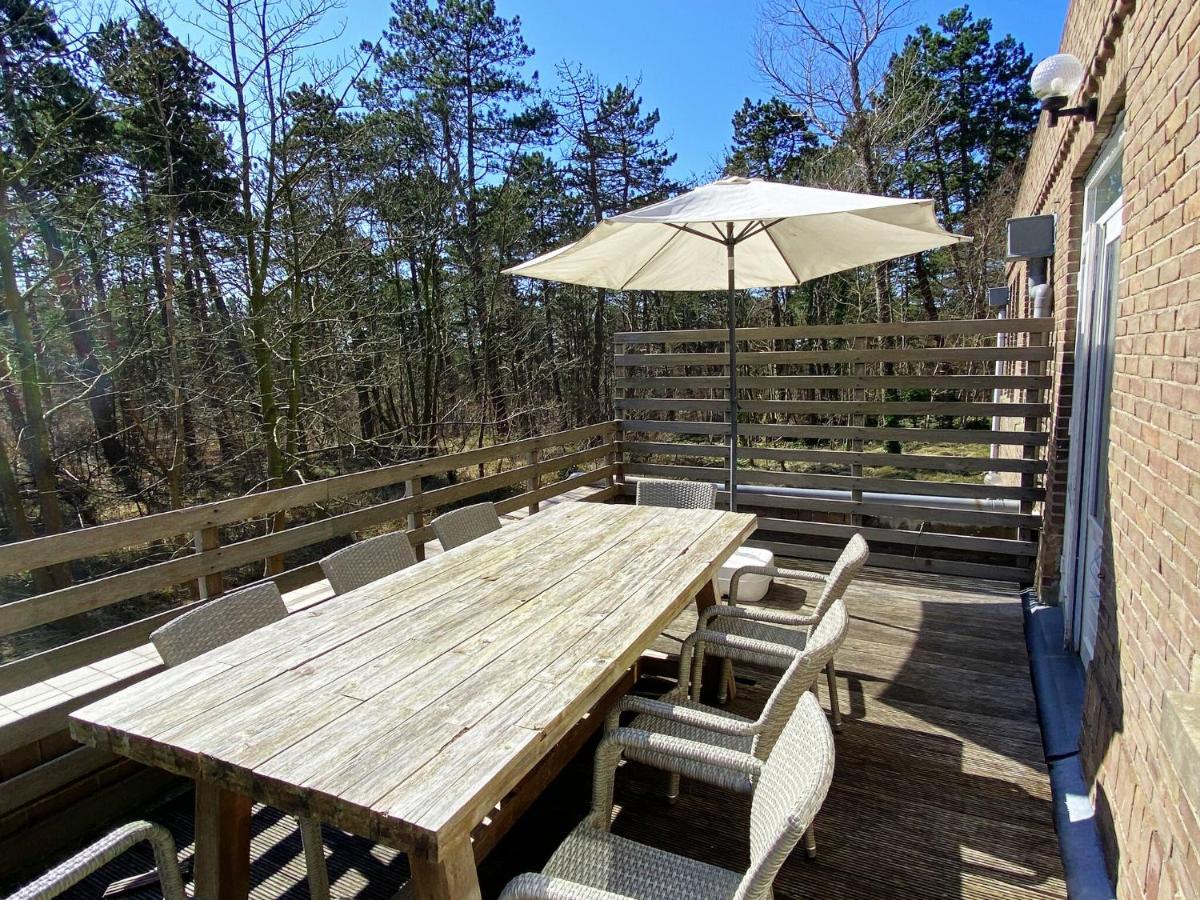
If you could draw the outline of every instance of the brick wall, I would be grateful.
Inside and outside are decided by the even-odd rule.
[[[1163,750],[1159,732],[1164,691],[1200,689],[1190,676],[1200,647],[1200,156],[1200,4],[1193,0],[1073,0],[1064,29],[1061,48],[1081,58],[1088,73],[1082,94],[1099,96],[1101,121],[1063,120],[1055,130],[1041,125],[1033,143],[1015,214],[1057,213],[1057,245],[1052,276],[1056,320],[1052,431],[1039,585],[1044,597],[1056,597],[1062,534],[1084,178],[1118,112],[1125,112],[1124,212],[1109,455],[1111,551],[1107,555],[1096,654],[1088,673],[1082,751],[1119,894],[1124,897],[1200,897],[1200,825]],[[1024,266],[1013,266],[1009,278],[1017,287],[1024,278]]]

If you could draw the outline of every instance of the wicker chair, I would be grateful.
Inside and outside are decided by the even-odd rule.
[[[289,613],[274,582],[263,582],[216,599],[175,619],[152,633],[150,639],[168,666],[175,666],[286,617]],[[315,900],[329,900],[329,884],[319,821],[305,817],[298,817],[306,863],[311,897]]]
[[[673,480],[638,479],[636,490],[636,504],[640,506],[652,506],[685,509],[712,509],[715,505],[717,486],[711,483]]]
[[[186,894],[173,838],[170,832],[162,826],[144,821],[138,821],[120,827],[10,896],[9,900],[48,900],[64,893],[143,840],[149,842],[153,850],[162,896],[167,900],[185,900]]]
[[[150,639],[167,666],[175,666],[286,617],[289,613],[274,582],[264,582],[243,589],[211,601],[173,620],[152,633]]]
[[[323,573],[337,595],[345,593],[409,567],[417,564],[418,560],[406,533],[401,530],[354,543],[321,559],[320,564]]]
[[[501,528],[500,520],[494,504],[489,501],[449,511],[434,519],[431,523],[444,550],[453,549]]]
[[[848,627],[848,615],[841,600],[835,602],[809,636],[806,647],[798,653],[790,646],[712,631],[697,631],[685,640],[680,657],[680,685],[657,700],[629,694],[609,715],[607,725],[610,734],[652,733],[750,755],[764,761],[768,760],[783,729],[801,697],[814,688],[822,670],[844,640]],[[773,668],[784,667],[784,672],[755,720],[702,704],[699,700],[705,654]],[[689,762],[645,748],[645,741],[640,740],[626,749],[625,757],[671,772],[668,798],[673,801],[678,796],[680,775],[742,793],[753,791],[753,784],[744,771],[726,769],[717,764]],[[627,728],[617,727],[622,713],[637,714]],[[815,841],[809,838],[808,851],[815,854]]]
[[[619,898],[654,898],[658,900],[692,900],[696,898],[735,898],[739,900],[767,900],[772,894],[772,886],[779,869],[810,826],[830,787],[834,765],[833,737],[816,698],[805,694],[778,739],[777,750],[765,763],[750,755],[655,734],[637,733],[623,742],[616,732],[603,740],[597,752],[592,813],[567,836],[540,874],[523,874],[508,884],[501,896],[505,900],[615,900]],[[629,840],[611,833],[614,776],[617,765],[634,740],[681,758],[703,763],[716,762],[729,769],[739,769],[758,784],[751,802],[749,830],[750,864],[744,875]]]
[[[847,543],[828,576],[815,573],[776,567],[742,567],[731,577],[729,605],[713,605],[701,613],[698,628],[711,629],[771,643],[786,644],[798,651],[804,648],[810,629],[820,623],[828,610],[839,600],[866,563],[869,556],[869,548],[863,536],[855,534]],[[737,593],[740,577],[752,574],[767,575],[784,580],[797,580],[824,585],[817,603],[810,613],[802,614],[760,607],[750,608],[737,606]],[[835,660],[830,656],[826,669],[834,731],[841,731],[841,716],[835,674]]]

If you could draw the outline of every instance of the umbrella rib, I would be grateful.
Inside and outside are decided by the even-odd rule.
[[[623,282],[619,290],[624,291],[628,289],[628,285],[676,239],[682,231],[690,230],[685,227],[676,226],[665,222],[677,230],[627,279]]]
[[[726,240],[723,237],[719,239],[713,237],[695,229],[687,225],[682,225],[670,222],[662,223],[674,229],[678,232],[682,231],[703,239],[724,245]]]
[[[734,240],[736,243],[742,241],[754,227],[762,224],[762,220],[752,220],[747,222],[744,227]]]
[[[794,280],[798,284],[802,282],[790,261],[783,252],[770,229],[771,226],[767,226],[763,229],[772,243],[780,257],[783,260]],[[777,220],[773,225],[783,220]]]
[[[735,239],[737,243],[764,232],[769,232],[770,228],[785,220],[782,218],[778,218],[767,224],[762,220],[756,220],[748,225]],[[756,227],[758,230],[750,230]]]

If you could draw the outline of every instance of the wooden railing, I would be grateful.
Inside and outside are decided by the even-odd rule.
[[[71,817],[99,815],[121,804],[105,787],[132,765],[88,748],[75,748],[65,733],[67,715],[76,708],[154,672],[159,663],[144,647],[152,630],[203,602],[267,572],[286,593],[322,579],[317,559],[358,532],[398,526],[406,530],[420,557],[435,535],[427,520],[438,511],[489,494],[501,514],[538,511],[539,503],[582,487],[600,485],[586,497],[599,502],[616,496],[618,422],[605,423],[433,458],[429,458],[51,536],[0,546],[0,577],[19,575],[37,567],[119,555],[129,570],[106,574],[61,589],[0,604],[0,635],[43,638],[81,614],[104,609],[120,623],[81,638],[59,642],[0,664],[0,858],[14,840],[59,840],[73,822],[42,818],[47,813],[85,797],[93,812],[71,805]],[[148,615],[114,605],[156,595],[159,609]],[[270,531],[289,510],[297,524]],[[128,785],[121,796],[142,797],[154,789],[153,784],[141,793]],[[378,491],[398,493],[403,485],[403,497],[380,500]],[[161,560],[137,565],[137,555]],[[334,502],[346,511],[328,512]],[[139,551],[130,564],[130,547]],[[33,819],[44,820],[29,832]]]
[[[739,508],[759,512],[761,525],[753,543],[790,557],[828,560],[853,531],[862,532],[873,545],[872,564],[897,568],[1024,581],[1030,578],[1037,553],[1046,431],[1050,319],[993,319],[738,329],[739,483],[762,490],[739,491]],[[693,479],[727,484],[728,438],[728,342],[723,328],[621,333],[614,336],[616,407],[623,419],[622,447],[625,475]],[[920,452],[886,452],[889,441],[929,446]],[[918,477],[871,474],[879,466]],[[976,454],[984,445],[994,449],[991,457]],[[944,480],[948,472],[973,479]],[[999,473],[987,483],[978,476]]]
[[[614,474],[617,424],[608,422],[594,426],[376,469],[51,536],[0,546],[0,576],[82,559],[183,536],[194,536],[194,551],[175,558],[0,605],[0,635],[7,635],[199,579],[201,584],[195,601],[81,640],[0,665],[0,695],[142,643],[155,628],[224,590],[223,572],[316,545],[363,530],[402,522],[419,556],[434,533],[424,522],[425,514],[472,498],[520,485],[526,490],[496,503],[502,514],[525,507],[534,512],[541,501]],[[232,543],[222,542],[222,528],[298,508],[308,509],[337,499],[402,484],[407,488],[405,496]],[[518,462],[515,468],[425,491],[421,480],[501,460]],[[273,577],[285,591],[320,579],[319,565],[312,561]],[[546,474],[603,461],[604,466],[541,485]],[[541,451],[580,444],[585,448],[541,459]]]

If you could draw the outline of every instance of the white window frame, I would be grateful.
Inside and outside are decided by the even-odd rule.
[[[1067,644],[1077,650],[1086,666],[1094,656],[1107,524],[1103,509],[1107,503],[1108,429],[1115,344],[1115,327],[1120,258],[1119,243],[1123,221],[1124,191],[1101,210],[1096,205],[1097,186],[1120,164],[1123,147],[1123,122],[1119,119],[1086,178],[1081,263],[1078,279],[1078,299],[1071,414],[1066,513],[1061,565],[1061,588]]]

